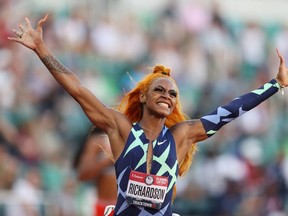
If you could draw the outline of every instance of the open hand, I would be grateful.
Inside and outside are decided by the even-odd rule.
[[[288,67],[287,69],[286,64],[284,58],[280,53],[278,49],[276,49],[278,56],[280,60],[279,70],[278,71],[276,78],[277,82],[283,87],[287,87],[288,85]]]
[[[13,29],[13,33],[17,36],[13,37],[8,37],[9,40],[14,41],[20,43],[29,48],[33,50],[36,50],[38,46],[42,43],[43,43],[42,26],[45,21],[47,20],[48,16],[47,14],[46,16],[38,21],[38,24],[36,29],[34,29],[32,28],[30,20],[26,17],[25,20],[25,25],[19,24],[18,26],[19,30]]]

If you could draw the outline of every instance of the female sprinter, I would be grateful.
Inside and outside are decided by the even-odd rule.
[[[195,143],[202,141],[216,133],[221,127],[253,108],[276,93],[280,89],[288,86],[288,70],[281,54],[277,51],[280,61],[279,71],[276,76],[261,87],[237,98],[200,119],[191,120],[187,119],[180,109],[179,94],[177,85],[170,75],[170,70],[162,66],[155,66],[153,73],[149,74],[141,81],[124,97],[119,110],[113,109],[105,105],[83,85],[75,74],[59,62],[47,47],[42,37],[42,27],[48,16],[38,22],[37,29],[33,29],[29,19],[25,17],[25,23],[14,30],[15,36],[7,38],[19,43],[34,51],[58,83],[78,102],[89,119],[96,127],[102,129],[108,136],[115,161],[115,167],[118,189],[117,200],[114,216],[147,216],[151,215],[162,216],[172,216],[171,208],[173,197],[173,188],[178,176],[182,175],[189,168],[195,148]]]

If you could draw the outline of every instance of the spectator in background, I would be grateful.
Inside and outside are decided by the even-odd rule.
[[[241,78],[244,80],[254,79],[257,74],[257,70],[260,70],[263,66],[265,62],[266,56],[264,55],[268,54],[265,51],[266,47],[265,47],[267,39],[262,26],[257,23],[253,22],[249,22],[243,31],[239,39],[240,41],[240,46],[239,48],[241,52],[242,63]],[[253,44],[253,46],[250,45]]]
[[[37,167],[27,167],[24,171],[23,177],[19,178],[14,184],[12,190],[12,197],[10,198],[10,202],[5,209],[7,216],[41,216],[42,214],[44,199],[41,189],[42,189],[42,184],[41,177],[39,171]]]
[[[94,182],[95,186],[96,194],[96,202],[94,212],[94,216],[104,216],[104,210],[107,205],[115,205],[117,196],[117,188],[115,171],[113,166],[114,162],[109,142],[108,137],[104,132],[94,127],[84,145],[80,146],[75,156],[74,163],[74,168],[76,169],[78,178],[82,181],[89,181]]]
[[[0,190],[5,190],[3,191],[9,190],[11,189],[17,176],[18,172],[18,161],[13,156],[8,153],[4,146],[2,146],[2,142],[0,138]],[[0,204],[2,200],[0,198]]]

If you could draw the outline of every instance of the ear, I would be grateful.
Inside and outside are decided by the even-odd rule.
[[[145,104],[146,102],[146,95],[144,93],[140,92],[139,95],[139,99],[142,104]]]

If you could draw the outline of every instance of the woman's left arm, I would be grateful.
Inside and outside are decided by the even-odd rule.
[[[259,88],[241,96],[236,98],[227,104],[219,107],[215,110],[207,115],[203,116],[200,120],[201,121],[208,138],[213,135],[221,128],[226,124],[230,122],[250,110],[254,108],[267,99],[276,93],[280,88],[283,92],[284,87],[288,86],[288,70],[285,63],[283,56],[279,52],[277,48],[277,53],[280,60],[279,70],[277,74],[276,78],[269,81]]]

